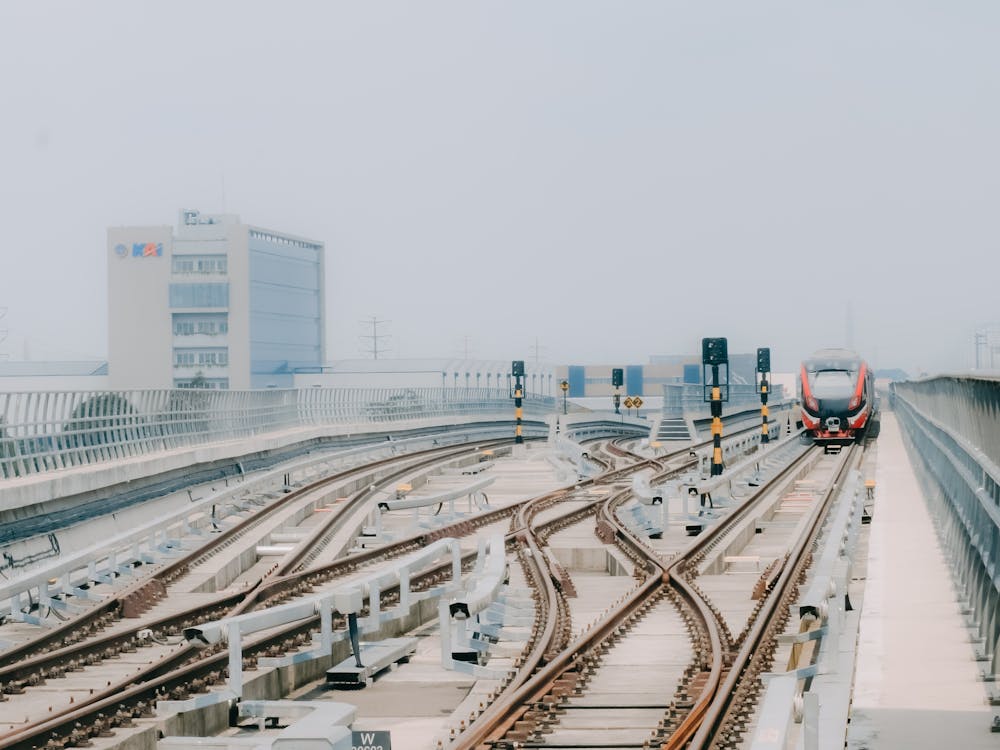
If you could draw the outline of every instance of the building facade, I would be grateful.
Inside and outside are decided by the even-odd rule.
[[[618,393],[648,397],[661,396],[665,385],[698,384],[702,382],[703,373],[700,355],[652,355],[648,364],[590,365],[572,365],[556,367],[555,374],[558,381],[565,379],[568,383],[568,394],[569,398],[609,396],[615,392],[612,383],[612,368],[622,368],[624,383]],[[757,381],[756,368],[756,354],[743,354],[735,353],[730,355],[729,370],[729,382],[734,385],[755,385]]]
[[[292,386],[292,374],[296,368],[321,366],[325,358],[324,243],[246,224],[234,215],[206,215],[194,210],[183,210],[176,226],[115,227],[108,230],[109,298],[109,379],[113,389],[150,388],[182,388],[249,389]]]

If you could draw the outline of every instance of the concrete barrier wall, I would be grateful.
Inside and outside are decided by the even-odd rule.
[[[1000,494],[1000,379],[968,376],[942,376],[928,379],[894,384],[890,401],[898,415],[916,468],[932,510],[973,635],[985,678],[994,679],[1000,672]]]

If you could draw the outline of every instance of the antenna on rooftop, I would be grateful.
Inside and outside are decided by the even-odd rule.
[[[385,320],[379,320],[376,315],[360,322],[367,330],[370,326],[371,333],[362,334],[359,338],[367,341],[369,345],[365,351],[375,360],[379,359],[380,354],[383,355],[390,350],[386,347],[380,345],[380,341],[391,338],[388,334],[379,334],[379,326],[390,322]]]

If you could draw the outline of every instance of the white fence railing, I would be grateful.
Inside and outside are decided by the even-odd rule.
[[[513,403],[506,389],[413,388],[397,389],[359,389],[313,388],[303,389],[248,391],[166,390],[32,392],[0,393],[0,479],[104,462],[207,443],[244,438],[266,432],[306,426],[391,424],[431,418],[506,415],[513,419]],[[555,398],[529,395],[524,398],[525,416],[538,416],[553,412]]]

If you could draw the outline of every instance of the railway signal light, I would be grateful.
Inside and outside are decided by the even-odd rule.
[[[727,338],[702,338],[702,357],[704,365],[715,365],[728,364],[727,342]]]
[[[621,397],[618,391],[618,389],[622,387],[624,381],[622,368],[612,368],[612,385],[615,389],[615,393],[613,395],[613,400],[614,410],[616,414],[620,414]]]
[[[757,372],[762,373],[768,373],[771,371],[770,356],[770,349],[766,347],[757,349]]]
[[[720,388],[719,400],[729,402],[729,385],[728,381],[729,367],[726,338],[703,338],[702,343],[702,348],[704,395],[704,402],[711,402],[714,398],[712,394],[714,388]],[[723,382],[719,381],[719,367],[724,367]],[[708,372],[711,367],[711,374]]]

